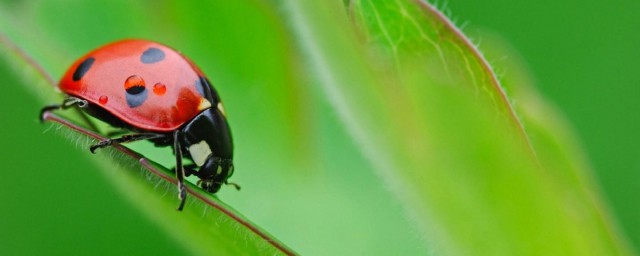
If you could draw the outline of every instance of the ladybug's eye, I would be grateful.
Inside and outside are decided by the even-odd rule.
[[[147,93],[144,80],[140,76],[132,75],[125,80],[124,87],[126,91],[126,99],[129,106],[133,108],[141,105],[147,98]]]

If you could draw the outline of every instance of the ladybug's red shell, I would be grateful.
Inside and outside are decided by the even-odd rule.
[[[62,91],[70,95],[84,99],[103,108],[131,126],[144,130],[163,132],[173,131],[192,119],[203,110],[217,104],[206,99],[200,86],[204,77],[201,71],[186,58],[172,49],[158,43],[141,40],[125,40],[106,45],[91,52],[74,63],[61,80],[59,86]]]

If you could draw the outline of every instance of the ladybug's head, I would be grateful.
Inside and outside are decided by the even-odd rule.
[[[202,188],[207,191],[213,193],[217,192],[223,184],[227,184],[227,180],[233,173],[233,146],[230,131],[226,119],[220,110],[216,108],[210,108],[205,110],[196,116],[189,122],[181,128],[181,144],[186,154],[198,168],[193,173],[200,179],[200,183]]]
[[[223,184],[227,184],[227,180],[233,173],[233,165],[232,160],[228,159],[223,159],[212,157],[206,161],[205,165],[200,168],[199,173],[206,173],[211,175],[204,177],[200,176],[201,179],[200,184],[201,187],[208,192],[212,193],[216,193],[220,188]]]

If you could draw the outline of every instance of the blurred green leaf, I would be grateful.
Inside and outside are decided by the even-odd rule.
[[[0,30],[27,51],[46,71],[58,78],[73,59],[104,43],[127,37],[145,38],[165,43],[183,52],[203,69],[223,98],[236,144],[236,172],[232,180],[244,186],[240,193],[227,188],[209,199],[222,206],[218,198],[303,254],[333,255],[516,254],[612,254],[625,251],[605,214],[606,208],[595,201],[597,195],[575,153],[548,144],[564,144],[568,134],[542,143],[529,135],[551,136],[556,131],[543,120],[536,123],[544,127],[526,134],[491,67],[473,45],[437,10],[421,1],[296,1],[292,0],[195,2],[189,1],[115,1],[80,1],[23,3],[0,7]],[[197,204],[189,204],[185,214],[174,213],[174,188],[168,183],[141,179],[136,162],[119,154],[97,160],[113,183],[152,221],[160,224],[175,242],[193,253],[238,254],[275,253],[274,248],[216,210]],[[140,143],[127,146],[163,166],[155,166],[166,175],[173,160],[165,151]],[[40,104],[56,102],[60,95],[48,89],[36,91],[43,96]],[[39,88],[31,70],[23,83]],[[7,52],[8,62],[21,67],[24,63]],[[571,166],[571,173],[556,170]],[[80,125],[86,120],[74,119]]]
[[[436,9],[423,1],[397,1],[393,2],[353,1],[351,8],[356,25],[373,48],[371,52],[361,50],[345,24],[348,20],[340,15],[336,4],[287,1],[298,37],[321,81],[324,89],[348,129],[391,189],[403,202],[409,214],[420,228],[431,246],[445,254],[464,255],[483,253],[491,255],[587,254],[604,255],[626,253],[627,249],[613,230],[607,216],[600,213],[604,207],[583,194],[593,188],[590,183],[581,182],[565,187],[562,178],[555,176],[552,163],[539,161],[530,142],[488,63],[469,41]],[[585,172],[573,173],[587,179]],[[544,151],[552,155],[560,152]]]
[[[591,239],[607,241],[622,254],[631,254],[631,250],[627,239],[621,235],[620,230],[603,200],[601,195],[602,191],[594,180],[593,170],[587,160],[580,144],[576,138],[572,128],[557,108],[545,100],[535,89],[533,80],[519,54],[507,43],[500,37],[488,32],[483,32],[483,38],[485,53],[491,59],[501,60],[494,63],[494,67],[498,70],[502,70],[505,75],[500,79],[504,85],[511,93],[512,99],[516,104],[516,111],[521,119],[530,137],[538,157],[549,175],[553,176],[558,191],[573,189],[575,194],[564,198],[564,204],[572,207],[571,211],[579,212],[580,220],[574,228],[585,234],[592,235]]]

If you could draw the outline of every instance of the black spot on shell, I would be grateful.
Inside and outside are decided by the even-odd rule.
[[[148,92],[149,91],[145,90],[145,87],[139,86],[135,86],[126,90],[126,100],[129,107],[134,108],[139,106],[143,104],[147,98],[148,96]]]
[[[94,62],[95,62],[95,58],[91,57],[90,57],[85,60],[79,65],[78,66],[74,72],[72,77],[73,81],[79,81],[86,73],[91,67]]]
[[[165,58],[165,53],[161,50],[160,49],[151,47],[152,48],[150,48],[143,52],[140,59],[142,63],[148,64],[155,63],[161,61]]]
[[[126,90],[127,94],[137,95],[138,94],[142,93],[145,89],[145,87],[143,86],[133,86],[127,89]]]
[[[215,103],[219,102],[220,100],[218,95],[214,88],[211,86],[209,80],[205,77],[198,77],[200,78],[195,81],[195,86],[200,95],[209,100],[210,102]]]
[[[206,97],[205,92],[204,86],[206,85],[206,81],[202,81],[205,80],[201,77],[195,81],[195,87],[198,92],[201,96]]]

